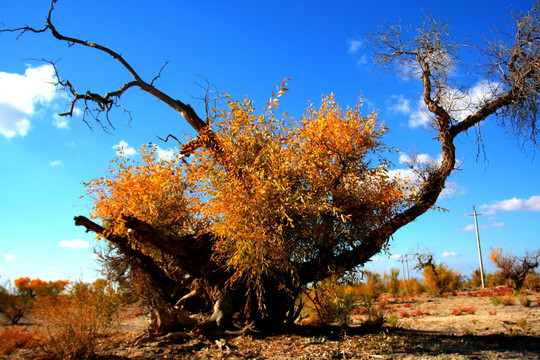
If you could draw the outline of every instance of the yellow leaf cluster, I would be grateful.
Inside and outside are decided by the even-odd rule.
[[[251,100],[236,101],[227,96],[227,107],[213,110],[214,133],[221,150],[219,160],[212,149],[201,147],[192,154],[188,162],[181,162],[179,156],[167,161],[158,161],[154,147],[142,147],[142,162],[130,162],[120,156],[115,159],[109,175],[86,184],[88,192],[94,200],[93,217],[108,220],[111,232],[123,233],[121,215],[132,215],[170,233],[204,231],[215,234],[214,259],[233,271],[232,282],[240,278],[257,281],[261,275],[281,272],[294,273],[293,263],[310,260],[323,251],[337,252],[359,244],[365,235],[382,224],[409,204],[406,182],[389,176],[387,155],[392,151],[381,142],[388,129],[379,121],[376,112],[363,117],[361,113],[362,102],[351,108],[341,108],[332,95],[323,97],[319,106],[309,106],[300,120],[296,121],[285,114],[277,117],[272,110],[277,107],[277,99],[287,90],[283,81],[262,113],[257,113]]]
[[[131,160],[120,154],[114,158],[106,176],[101,177],[84,184],[88,195],[93,201],[91,217],[103,221],[109,234],[126,235],[126,230],[124,226],[123,216],[134,216],[153,225],[168,234],[181,234],[186,231],[186,226],[190,226],[195,215],[188,199],[189,186],[185,179],[183,166],[179,155],[175,155],[171,158],[166,160],[158,159],[156,148],[152,145],[143,145],[139,150],[141,154],[141,161]]]

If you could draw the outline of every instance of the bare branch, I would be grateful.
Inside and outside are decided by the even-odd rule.
[[[454,140],[460,134],[477,125],[492,115],[502,116],[510,120],[515,129],[527,131],[532,142],[536,145],[538,107],[540,103],[540,30],[537,7],[526,14],[517,21],[517,34],[511,45],[494,45],[492,52],[495,56],[492,69],[501,69],[501,79],[499,83],[493,82],[489,87],[490,93],[477,104],[464,101],[466,92],[454,85],[450,76],[457,66],[463,67],[456,54],[462,46],[450,40],[448,25],[428,17],[421,27],[414,29],[416,36],[406,37],[400,25],[384,25],[383,31],[371,35],[369,43],[375,50],[374,60],[380,67],[388,70],[397,69],[403,74],[408,74],[420,78],[423,88],[423,101],[428,109],[433,115],[433,124],[437,132],[442,152],[442,161],[436,166],[427,167],[424,175],[425,183],[415,198],[413,205],[398,214],[378,228],[363,236],[360,244],[337,254],[322,254],[300,266],[301,279],[308,282],[320,280],[328,275],[327,267],[337,264],[342,271],[363,263],[380,251],[398,229],[411,222],[434,206],[445,185],[447,179],[456,167],[456,158]],[[451,114],[469,112],[465,119],[453,118]]]
[[[168,142],[169,138],[172,138],[177,141],[178,144],[181,149],[183,146],[183,144],[179,141],[177,137],[171,134],[168,134],[166,138],[164,139],[158,136],[158,139],[165,142]]]
[[[61,41],[67,42],[69,46],[79,45],[96,49],[101,52],[108,54],[122,65],[135,80],[126,84],[121,89],[109,93],[103,96],[89,92],[81,93],[76,92],[72,85],[70,88],[71,92],[76,99],[93,102],[97,103],[98,113],[103,113],[107,116],[115,103],[124,92],[130,88],[136,86],[152,95],[165,103],[179,113],[195,130],[199,132],[207,128],[207,123],[198,116],[191,106],[171,97],[153,86],[153,82],[156,78],[150,83],[145,82],[128,62],[118,53],[103,45],[96,43],[64,35],[59,32],[53,24],[52,19],[52,15],[56,1],[52,0],[44,28],[38,29],[27,26],[11,29],[2,29],[0,32],[16,32],[20,36],[27,32],[42,33],[49,31],[57,39]],[[72,114],[73,108],[70,111],[63,114]]]
[[[159,74],[155,76],[150,83],[150,86],[154,86],[154,82],[161,77],[161,74],[163,70],[167,65],[169,62],[170,61],[166,61],[159,71],[158,73]]]

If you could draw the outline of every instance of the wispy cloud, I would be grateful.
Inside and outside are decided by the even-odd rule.
[[[457,257],[461,255],[460,254],[456,252],[443,252],[442,257],[443,258],[453,257]]]
[[[45,65],[38,67],[28,67],[23,75],[15,73],[0,72],[0,134],[7,138],[11,138],[17,136],[25,136],[31,128],[31,118],[36,114],[38,106],[51,104],[59,95],[54,84],[56,80],[54,69],[51,65]]]
[[[409,119],[408,124],[410,128],[417,128],[421,127],[425,129],[431,120],[431,118],[427,109],[427,108],[423,102],[421,102],[416,109],[409,114]]]
[[[481,229],[498,228],[506,226],[506,224],[502,222],[493,222],[495,223],[487,224],[479,224],[479,228]],[[468,232],[476,230],[474,224],[469,224],[464,227],[457,230],[459,232]]]
[[[20,256],[9,253],[8,253],[4,255],[5,259],[10,260],[17,260],[21,258]]]
[[[411,105],[411,103],[409,99],[405,99],[403,95],[392,95],[391,98],[393,100],[394,104],[390,106],[389,110],[407,115],[411,114],[412,110]]]
[[[117,155],[122,156],[129,156],[137,154],[137,151],[126,142],[123,140],[117,144],[112,147],[117,153]]]
[[[58,128],[61,129],[69,129],[69,121],[67,117],[63,116],[59,116],[58,114],[54,114],[53,117],[53,125]]]
[[[435,158],[428,154],[423,153],[412,156],[402,153],[399,158],[399,163],[406,165],[406,168],[399,168],[388,171],[388,175],[394,178],[398,177],[401,179],[407,179],[412,184],[417,183],[421,181],[419,174],[426,165],[433,166],[439,166],[442,161],[442,153]],[[447,181],[443,190],[442,195],[449,197],[457,194],[461,194],[462,191],[456,182]]]
[[[352,39],[347,41],[348,47],[348,52],[352,54],[355,53],[359,52],[358,51],[362,46],[362,41],[356,39]]]
[[[540,195],[536,195],[531,197],[528,199],[520,199],[515,197],[510,199],[499,201],[495,201],[490,204],[484,204],[479,207],[483,211],[488,214],[494,214],[500,211],[519,211],[540,212]]]
[[[74,239],[72,240],[66,240],[59,242],[58,246],[60,247],[69,248],[87,248],[90,246],[89,242],[81,240],[82,239]]]
[[[440,104],[449,111],[450,116],[457,121],[461,121],[470,115],[489,99],[493,96],[495,86],[485,81],[480,81],[467,92],[463,92],[457,89],[451,89],[441,96]],[[410,128],[426,127],[431,122],[431,116],[422,98],[417,101],[416,106],[412,106],[410,100],[403,97],[403,95],[393,95],[391,98],[394,104],[390,106],[389,110],[401,113],[409,117],[408,124]]]
[[[403,95],[391,95],[392,104],[389,108],[390,111],[397,112],[409,117],[408,124],[410,128],[426,127],[430,120],[427,109],[421,98],[416,105],[413,105],[410,99],[406,99]]]
[[[170,160],[173,156],[175,152],[175,150],[173,149],[163,149],[156,145],[156,153],[159,159],[162,160]]]
[[[58,160],[53,161],[49,162],[49,165],[53,167],[60,166],[62,163],[62,161]]]
[[[469,224],[464,227],[457,230],[459,232],[467,232],[474,231],[475,229],[475,228],[474,224]]]

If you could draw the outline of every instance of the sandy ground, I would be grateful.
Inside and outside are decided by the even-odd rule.
[[[106,344],[99,353],[98,359],[130,360],[157,359],[365,359],[540,359],[540,294],[528,294],[528,306],[523,306],[517,298],[513,298],[514,304],[503,305],[504,295],[498,296],[493,301],[493,294],[477,291],[446,297],[425,296],[388,298],[386,304],[387,317],[394,321],[379,332],[371,332],[360,326],[363,315],[353,315],[351,327],[327,326],[298,326],[288,331],[262,334],[254,332],[239,336],[218,335],[213,337],[198,335],[155,338],[144,341],[137,341],[144,333],[149,318],[139,309],[126,309],[122,315],[121,327],[116,335],[107,339]],[[29,353],[22,353],[9,359],[29,359]]]
[[[254,333],[237,337],[205,338],[157,339],[134,346],[117,347],[115,355],[122,359],[170,359],[174,358],[199,359],[401,359],[540,359],[540,294],[528,294],[529,306],[523,306],[517,298],[513,298],[514,304],[503,305],[505,295],[497,296],[498,300],[493,301],[493,295],[479,291],[444,297],[434,297],[425,295],[413,297],[389,298],[386,305],[387,314],[398,321],[392,326],[387,326],[382,332],[372,333],[361,328],[362,315],[353,315],[352,325],[346,328],[334,326],[320,327],[300,326],[286,333],[266,334]],[[124,330],[134,331],[129,336],[133,336],[144,329],[147,317],[139,316],[124,322]]]
[[[512,335],[523,334],[540,336],[540,296],[536,294],[530,294],[526,296],[530,303],[527,307],[522,305],[517,298],[513,298],[514,304],[508,305],[495,305],[492,296],[476,296],[474,292],[443,298],[430,297],[426,295],[410,298],[389,299],[388,306],[392,314],[396,314],[399,319],[396,326],[406,329],[414,330],[431,331],[448,335],[484,335],[505,334]],[[496,297],[503,302],[512,300],[512,298],[503,295]]]

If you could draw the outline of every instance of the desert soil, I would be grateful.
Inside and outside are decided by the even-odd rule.
[[[540,359],[540,294],[529,294],[527,298],[530,304],[524,307],[515,297],[513,305],[494,304],[492,297],[480,292],[472,292],[446,297],[435,297],[424,295],[415,297],[389,298],[386,307],[389,315],[396,319],[398,323],[386,327],[380,332],[370,332],[359,326],[363,315],[353,315],[351,327],[333,327],[299,326],[286,333],[263,334],[255,333],[239,336],[223,336],[216,338],[197,337],[172,339],[162,338],[134,345],[129,341],[144,331],[147,317],[141,316],[124,321],[124,340],[112,351],[108,351],[112,359],[325,359]]]
[[[434,297],[425,295],[413,297],[389,298],[386,303],[386,311],[390,319],[394,320],[381,331],[372,332],[360,326],[364,315],[352,315],[352,322],[350,327],[298,325],[288,331],[263,334],[252,332],[239,336],[222,334],[214,337],[179,333],[176,337],[146,338],[142,341],[147,323],[147,316],[138,309],[127,309],[122,317],[121,328],[116,335],[107,339],[106,344],[99,352],[98,359],[131,360],[156,359],[380,359],[540,359],[540,294],[531,294],[527,296],[529,303],[527,307],[514,298],[514,304],[494,304],[493,295],[480,292],[470,292],[447,297]],[[10,359],[23,359],[29,354],[22,352]]]

